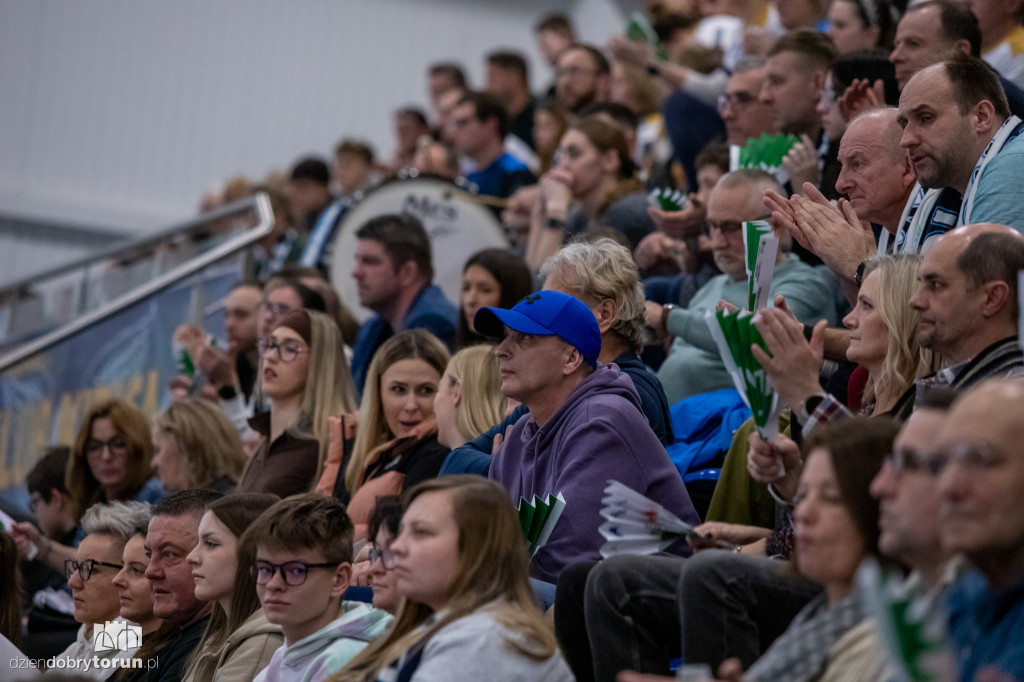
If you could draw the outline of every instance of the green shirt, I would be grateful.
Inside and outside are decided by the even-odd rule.
[[[661,366],[657,374],[665,390],[670,405],[693,395],[733,387],[733,383],[722,362],[705,320],[705,312],[715,309],[719,300],[723,299],[741,308],[746,308],[748,297],[747,280],[733,281],[723,273],[711,279],[695,293],[687,308],[675,308],[668,314],[667,329],[675,338],[668,356]],[[778,295],[783,295],[790,310],[804,323],[813,324],[824,317],[832,327],[836,325],[836,314],[832,286],[816,269],[804,263],[789,253],[776,266],[770,293],[771,300]]]

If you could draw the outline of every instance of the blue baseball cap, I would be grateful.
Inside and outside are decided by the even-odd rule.
[[[601,334],[596,318],[588,307],[577,298],[557,291],[542,291],[526,296],[510,309],[483,307],[478,310],[474,318],[474,327],[478,333],[491,338],[503,338],[505,326],[521,333],[548,336],[557,336],[577,349],[589,365],[596,367],[601,348]]]

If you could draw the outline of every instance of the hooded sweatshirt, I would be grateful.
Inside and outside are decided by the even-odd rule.
[[[286,644],[276,650],[268,666],[255,678],[255,682],[319,682],[343,667],[372,640],[385,631],[393,617],[385,611],[372,608],[368,603],[343,602],[342,615],[318,631],[292,644]]]
[[[603,521],[599,514],[603,492],[609,480],[616,480],[657,502],[685,522],[696,525],[700,522],[680,476],[641,410],[638,395],[631,380],[614,365],[602,365],[581,382],[563,405],[541,429],[529,413],[520,419],[491,463],[488,477],[501,483],[509,490],[514,504],[518,506],[520,499],[562,494],[565,507],[547,542],[536,551],[531,561],[531,575],[537,579],[554,583],[565,566],[581,561],[600,559],[599,550],[605,541],[597,530]],[[684,554],[690,552],[685,543],[676,543],[673,553]]]

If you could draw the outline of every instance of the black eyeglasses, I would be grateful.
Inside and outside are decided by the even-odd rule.
[[[597,74],[597,70],[593,68],[589,68],[581,66],[568,66],[560,69],[556,69],[555,74],[556,78],[566,77],[569,78],[576,78],[582,76],[592,76]]]
[[[743,222],[737,221],[719,221],[707,220],[705,223],[705,234],[710,235],[713,230],[717,230],[721,231],[723,235],[732,235],[743,229]],[[772,216],[764,215],[753,219],[747,222],[762,221],[767,220]]]
[[[920,472],[935,476],[941,471],[941,464],[935,456],[908,448],[902,448],[894,451],[890,456],[886,457],[884,461],[892,466],[895,471],[900,473],[909,472]]]
[[[70,579],[73,573],[77,571],[82,581],[85,582],[89,580],[91,576],[95,571],[95,566],[101,566],[119,569],[123,569],[123,565],[119,565],[105,562],[98,561],[94,559],[88,559],[80,563],[73,559],[65,559],[65,575],[66,579]]]
[[[729,108],[739,108],[744,107],[756,101],[757,97],[750,93],[742,91],[731,93],[725,93],[718,96],[718,109],[720,113]]]
[[[86,442],[85,449],[86,454],[97,454],[102,452],[104,448],[108,448],[112,454],[117,454],[124,453],[127,449],[127,444],[123,437],[116,436],[106,441],[92,439]]]
[[[284,303],[262,302],[258,305],[258,309],[261,313],[272,312],[275,317],[281,317],[294,309],[289,305]]]
[[[300,586],[306,581],[310,569],[319,568],[336,568],[340,562],[311,564],[301,561],[293,561],[277,564],[261,560],[256,560],[250,569],[251,575],[255,578],[257,585],[264,585],[270,582],[276,572],[280,570],[282,578],[287,586]]]
[[[925,470],[934,476],[940,475],[950,463],[954,462],[967,471],[975,472],[995,469],[999,467],[1006,461],[1006,457],[990,444],[982,442],[976,443],[959,443],[948,451],[935,453],[925,457],[924,466]]]
[[[369,558],[371,566],[375,562],[380,559],[385,567],[389,569],[394,567],[394,556],[389,546],[379,548],[375,546],[369,550]]]
[[[298,342],[286,340],[279,343],[272,337],[267,337],[259,341],[258,346],[261,356],[269,350],[276,350],[279,360],[284,363],[289,363],[295,360],[298,355],[302,353],[308,353],[309,349],[303,349]]]

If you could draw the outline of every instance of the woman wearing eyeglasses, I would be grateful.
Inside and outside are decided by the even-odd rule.
[[[399,525],[404,507],[400,496],[394,495],[379,496],[367,523],[367,537],[369,541],[360,551],[353,564],[352,585],[370,587],[372,591],[372,603],[375,608],[394,615],[398,610],[401,600],[396,590],[394,575],[386,567],[391,561],[390,544],[398,534]]]
[[[326,307],[323,298],[320,294],[299,282],[295,280],[277,277],[272,277],[264,287],[263,298],[258,307],[259,316],[258,325],[258,331],[260,338],[265,338],[288,313],[298,310],[312,310],[325,313]]]
[[[115,398],[95,405],[86,416],[76,438],[75,445],[66,475],[66,485],[72,498],[76,518],[81,518],[87,508],[98,502],[106,502],[131,500],[154,503],[165,494],[157,479],[153,478],[152,461],[153,449],[148,421],[143,413],[126,402]]]
[[[372,588],[374,608],[382,610],[394,615],[400,606],[401,598],[398,593],[394,574],[388,570],[388,565],[392,562],[390,545],[397,536],[404,506],[399,496],[380,496],[368,523],[368,537],[373,539],[369,552],[369,578],[367,582]]]
[[[111,659],[131,658],[141,645],[128,640],[125,648],[116,639],[119,633],[125,633],[131,623],[120,617],[121,606],[118,588],[112,582],[122,567],[122,553],[127,542],[149,515],[149,504],[135,502],[115,503],[93,505],[83,517],[82,526],[86,534],[76,549],[74,558],[67,559],[65,569],[74,604],[74,619],[82,624],[75,642],[57,657],[58,661],[54,667],[75,670],[95,679],[108,679],[117,668],[92,665],[86,668],[83,661],[96,658]],[[97,626],[105,628],[103,633],[94,632]],[[99,647],[94,643],[109,644],[109,648]],[[113,634],[105,625],[109,622],[114,630]]]
[[[86,415],[76,437],[75,445],[67,464],[65,483],[72,505],[72,514],[77,523],[82,518],[85,511],[97,503],[129,500],[150,503],[158,501],[165,493],[152,469],[153,446],[149,427],[145,415],[124,401],[115,398],[94,405]],[[38,559],[58,571],[63,571],[66,559],[75,558],[75,547],[61,544],[44,535],[32,523],[18,523],[15,528],[39,549]],[[74,542],[80,541],[84,535],[80,528],[74,535]]]
[[[353,411],[355,407],[353,383],[342,353],[342,341],[337,326],[325,314],[300,309],[286,314],[268,335],[261,340],[260,389],[270,405],[269,411],[250,420],[250,424],[263,438],[243,472],[236,490],[240,492],[267,492],[283,497],[308,491],[317,479],[328,445],[327,416]]]
[[[199,524],[199,542],[186,559],[192,569],[196,598],[213,603],[210,621],[186,668],[184,680],[224,682],[249,682],[268,665],[273,654],[284,641],[280,626],[269,624],[261,607],[251,569],[255,556],[255,547],[250,543],[240,543],[240,537],[253,521],[280,498],[275,495],[256,493],[239,493],[224,497],[210,504]]]

